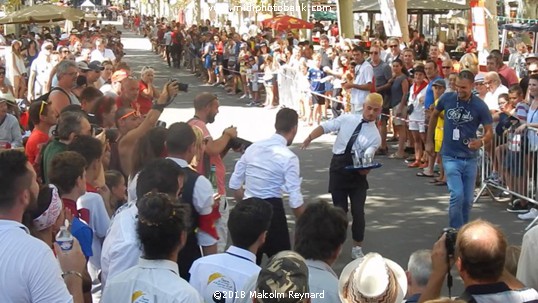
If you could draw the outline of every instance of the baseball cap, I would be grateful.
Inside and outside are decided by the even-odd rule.
[[[443,79],[439,79],[435,80],[432,84],[432,86],[437,86],[441,87],[446,88],[446,81]]]
[[[407,280],[405,272],[399,265],[391,260],[384,258],[379,253],[370,253],[362,258],[357,259],[349,263],[343,270],[340,276],[338,287],[339,296],[342,302],[374,302],[397,303],[402,302],[407,291]]]
[[[259,273],[255,290],[259,293],[279,294],[279,298],[278,302],[289,303],[302,302],[303,299],[293,297],[289,297],[290,293],[293,295],[298,294],[309,293],[308,279],[309,280],[308,268],[303,257],[297,253],[292,251],[281,251],[271,258],[267,265]],[[258,302],[275,302],[273,298],[267,301],[267,299],[258,299]]]
[[[91,61],[88,65],[89,69],[96,71],[100,71],[104,70],[104,68],[101,63],[100,61],[94,60],[95,61]]]
[[[111,81],[114,82],[119,82],[125,79],[129,76],[126,70],[122,69],[120,69],[113,73],[112,78],[111,76]]]
[[[88,65],[85,61],[79,61],[78,63],[77,61],[77,66],[80,70],[84,71],[88,71],[91,70]]]
[[[61,33],[60,40],[65,41],[63,40],[68,40],[69,38],[69,34],[65,33],[63,33],[62,35]]]
[[[474,82],[476,83],[480,83],[484,82],[485,78],[485,74],[483,73],[478,73],[475,77]]]

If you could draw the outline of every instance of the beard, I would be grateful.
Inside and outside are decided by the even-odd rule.
[[[209,114],[207,117],[207,123],[210,124],[214,122],[215,120],[215,116],[217,115],[213,114]]]

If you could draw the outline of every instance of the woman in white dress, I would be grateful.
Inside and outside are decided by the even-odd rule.
[[[24,58],[21,52],[22,43],[18,40],[13,40],[11,45],[11,51],[6,57],[6,75],[10,82],[14,87],[14,94],[15,98],[23,98],[24,94],[26,90],[26,81],[27,71],[25,65]]]

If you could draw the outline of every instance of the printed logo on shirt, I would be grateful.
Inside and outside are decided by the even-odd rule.
[[[234,302],[234,297],[229,294],[235,294],[236,288],[235,284],[232,279],[221,274],[217,272],[210,275],[207,282],[208,283],[205,292],[203,296],[205,302],[215,302],[219,303]]]
[[[145,293],[142,291],[138,290],[134,292],[133,293],[131,297],[131,303],[148,303],[153,302],[153,301],[146,297]]]
[[[470,111],[462,107],[455,107],[457,108],[453,108],[446,111],[445,116],[446,119],[452,120],[454,125],[459,125],[473,121],[473,117]]]

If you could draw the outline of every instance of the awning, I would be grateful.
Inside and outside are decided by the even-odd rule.
[[[467,10],[471,8],[467,5],[463,5],[456,3],[440,0],[409,0],[407,4],[408,9],[407,10],[408,14],[445,14],[452,10]],[[360,0],[353,3],[353,13],[380,13],[380,6],[378,0]]]
[[[13,24],[36,23],[43,23],[60,21],[65,20],[78,21],[84,18],[84,12],[77,9],[55,5],[47,4],[37,5],[24,8],[18,11],[12,13],[0,19],[0,24]]]

